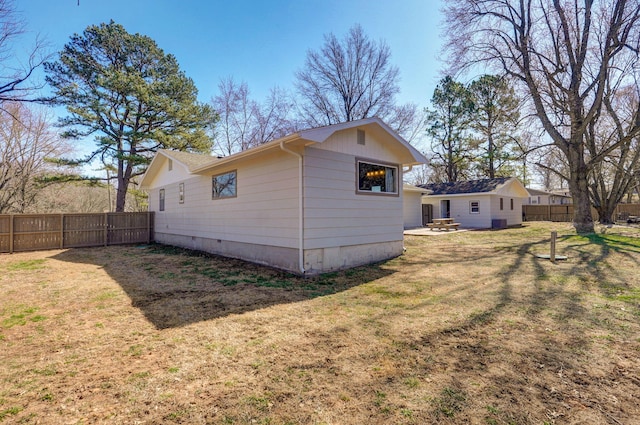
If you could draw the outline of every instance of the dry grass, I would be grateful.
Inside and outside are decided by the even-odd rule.
[[[305,280],[254,265],[161,247],[115,247],[1,255],[0,265],[0,423],[74,424],[78,423],[293,424],[384,424],[467,423],[490,424],[639,424],[640,362],[640,230],[622,227],[587,237],[575,236],[567,225],[544,223],[501,231],[466,232],[436,237],[407,237],[405,255],[384,263]],[[570,258],[555,265],[532,254],[547,252],[550,229],[559,231],[559,253]]]

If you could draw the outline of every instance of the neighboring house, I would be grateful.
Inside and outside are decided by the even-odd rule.
[[[432,205],[432,216],[436,218],[452,218],[463,227],[470,228],[489,228],[522,225],[522,202],[528,198],[529,194],[520,181],[515,178],[495,178],[461,182],[429,184],[418,186],[431,192],[422,197],[422,203]]]
[[[556,193],[539,190],[535,189],[527,188],[528,193],[529,191],[529,196],[527,200],[526,205],[566,205],[572,203],[572,199],[569,195],[562,193]]]
[[[402,181],[403,167],[426,162],[426,158],[379,119],[370,118],[361,120],[302,131],[239,153],[221,158],[161,150],[155,156],[141,182],[142,188],[148,190],[150,210],[155,212],[154,239],[159,242],[256,262],[300,274],[309,275],[366,264],[400,255],[403,250],[403,200]]]

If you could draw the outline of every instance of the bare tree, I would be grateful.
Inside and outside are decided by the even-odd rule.
[[[326,35],[324,44],[319,51],[308,50],[304,68],[296,73],[297,81],[296,86],[301,99],[300,110],[302,118],[307,126],[315,127],[377,116],[387,122],[397,124],[396,130],[403,128],[406,123],[407,112],[412,109],[411,114],[415,114],[415,106],[409,105],[399,108],[395,104],[395,97],[399,91],[399,69],[391,64],[391,52],[387,44],[382,41],[376,43],[367,36],[360,25],[355,25],[349,31],[345,38],[340,40],[333,34]]]
[[[66,145],[51,131],[47,115],[39,110],[32,110],[22,103],[14,102],[4,104],[4,109],[0,113],[0,213],[12,212],[23,213],[35,200],[39,190],[43,184],[39,179],[43,178],[46,174],[59,171],[48,159],[68,153]]]
[[[25,59],[15,56],[15,40],[25,33],[25,24],[16,11],[14,0],[0,0],[0,109],[5,102],[31,100],[26,97],[43,86],[32,82],[33,73],[46,59],[44,52],[42,40],[36,40],[34,47]]]
[[[270,91],[269,95],[263,103],[254,103],[254,115],[256,119],[255,128],[253,132],[253,144],[261,144],[277,138],[285,136],[294,132],[299,129],[298,123],[292,118],[294,110],[294,103],[288,93],[284,90],[275,86]]]
[[[637,170],[640,165],[640,145],[639,138],[635,137],[624,143],[617,144],[617,148],[609,152],[601,162],[595,164],[589,176],[592,202],[598,213],[600,223],[608,224],[613,222],[613,214],[617,205],[629,192],[635,184]],[[613,145],[615,140],[624,140],[629,132],[629,128],[634,126],[637,119],[640,97],[637,84],[633,84],[624,90],[620,90],[617,96],[604,96],[605,107],[601,114],[598,126],[592,126],[589,131],[588,144],[589,152],[601,149],[599,145],[609,146]]]
[[[236,83],[232,77],[221,80],[218,86],[219,92],[211,101],[213,108],[220,117],[214,140],[216,153],[223,155],[228,155],[239,152],[294,132],[298,129],[297,122],[292,118],[294,110],[294,103],[286,91],[277,87],[272,88],[268,96],[263,103],[259,103],[250,97],[250,91],[246,82]]]
[[[614,94],[623,81],[637,72],[634,66],[638,59],[638,28],[640,16],[640,4],[637,0],[581,1],[534,0],[450,0],[445,8],[447,35],[447,48],[450,53],[450,65],[458,71],[477,65],[484,65],[510,76],[528,91],[534,109],[544,129],[564,156],[569,166],[568,180],[575,207],[574,226],[577,232],[594,232],[589,191],[589,172],[612,151],[635,137],[640,131],[640,120],[626,130],[625,136],[608,145],[596,144],[597,150],[587,152],[589,130],[598,119],[603,108],[605,96]]]
[[[220,81],[218,85],[219,94],[214,97],[211,102],[213,108],[220,117],[214,138],[215,149],[219,154],[226,155],[245,150],[252,146],[252,128],[256,119],[254,115],[256,108],[255,102],[249,98],[249,90],[246,82],[237,84],[231,76]]]

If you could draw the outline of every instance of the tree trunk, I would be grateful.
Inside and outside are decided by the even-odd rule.
[[[591,204],[588,181],[588,169],[584,160],[584,152],[574,146],[570,146],[568,152],[570,167],[569,185],[570,191],[573,199],[574,211],[573,225],[577,233],[594,233],[594,224],[591,209]]]
[[[117,184],[118,182],[116,193],[116,207],[115,212],[124,212],[125,210],[126,197],[129,183],[131,178],[130,161],[126,161],[126,168],[125,165],[125,161],[119,158],[118,163]]]
[[[125,204],[127,191],[128,181],[126,183],[124,178],[118,178],[118,185],[116,193],[116,207],[115,212],[124,212],[125,208]]]
[[[594,207],[598,213],[599,218],[598,219],[600,224],[613,224],[615,220],[613,219],[613,215],[616,209],[617,203],[613,203],[608,200]]]

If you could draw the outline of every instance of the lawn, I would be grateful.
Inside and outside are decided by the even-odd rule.
[[[397,259],[306,280],[256,265],[154,245],[79,249],[0,255],[0,423],[49,424],[155,424],[159,423],[208,424],[629,424],[640,423],[640,230],[628,227],[603,228],[593,235],[577,236],[568,224],[530,223],[521,228],[496,231],[453,232],[438,237],[414,236],[405,238],[406,253]],[[548,253],[550,230],[558,231],[558,254],[569,258],[555,264],[534,255]]]

